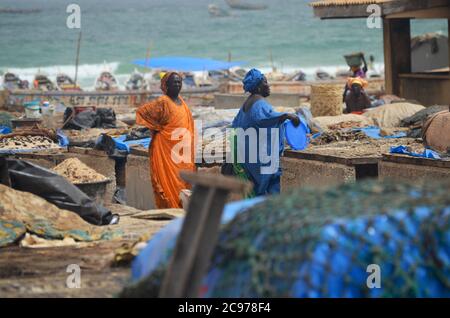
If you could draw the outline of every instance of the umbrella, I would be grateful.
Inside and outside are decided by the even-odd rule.
[[[225,70],[230,69],[230,68],[244,64],[244,62],[227,62],[209,59],[196,58],[186,57],[162,57],[158,58],[142,59],[134,60],[132,63],[139,66],[166,70],[187,72],[191,71],[202,71]]]

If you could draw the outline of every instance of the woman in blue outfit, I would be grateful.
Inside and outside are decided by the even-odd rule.
[[[273,107],[264,99],[270,95],[270,89],[266,77],[258,70],[252,69],[246,75],[243,81],[245,91],[251,94],[244,103],[239,112],[233,121],[232,126],[235,130],[235,153],[234,172],[241,170],[242,174],[238,173],[241,178],[244,173],[246,178],[252,181],[254,185],[254,195],[258,196],[279,193],[280,187],[281,168],[279,163],[280,157],[284,149],[284,122],[289,119],[296,126],[300,125],[300,120],[297,115],[292,114],[282,113],[274,111]]]

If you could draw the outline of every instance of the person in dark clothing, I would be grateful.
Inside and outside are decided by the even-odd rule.
[[[371,107],[371,102],[369,97],[364,89],[367,85],[367,82],[361,78],[357,77],[355,78],[350,78],[347,85],[348,89],[345,98],[346,108],[345,113],[362,113],[364,109]]]

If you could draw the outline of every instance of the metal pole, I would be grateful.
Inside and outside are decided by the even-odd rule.
[[[76,60],[75,69],[74,87],[75,89],[77,86],[78,71],[79,61],[80,47],[82,35],[82,33],[80,30],[77,46]]]

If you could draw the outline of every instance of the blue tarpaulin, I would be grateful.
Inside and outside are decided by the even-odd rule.
[[[381,136],[380,131],[382,130],[378,127],[372,126],[368,126],[370,127],[358,128],[353,129],[356,131],[361,131],[365,133],[368,137],[376,139],[387,138],[403,138],[407,136],[406,132],[399,132],[393,135],[387,136]]]
[[[11,128],[10,128],[6,126],[0,126],[0,134],[8,134],[12,132]]]
[[[125,141],[127,136],[128,135],[124,134],[118,137],[114,137],[112,138],[115,144],[115,148],[118,150],[122,150],[128,152],[126,153],[130,153],[130,146],[135,145],[140,145],[146,148],[148,148],[151,141],[151,138],[145,138],[137,140],[133,140]],[[96,144],[100,143],[103,137],[103,135],[102,135],[97,139]]]
[[[209,59],[196,58],[186,57],[159,57],[161,58],[139,59],[135,60],[131,63],[143,67],[175,71],[189,72],[190,71],[202,71],[225,70],[229,69],[233,67],[242,65],[245,62],[227,62]]]
[[[425,149],[423,153],[416,153],[409,151],[407,147],[405,146],[397,146],[395,147],[391,147],[390,152],[390,153],[397,154],[402,154],[411,156],[415,157],[433,159],[441,159],[440,155],[434,151],[430,149]]]
[[[136,140],[125,141],[127,135],[122,135],[120,136],[112,139],[115,141],[116,146],[118,150],[126,150],[128,154],[129,152],[130,154],[130,146],[135,145],[140,145],[146,148],[148,148],[151,141],[151,138],[147,138]]]

